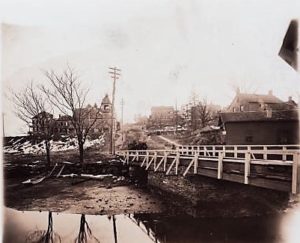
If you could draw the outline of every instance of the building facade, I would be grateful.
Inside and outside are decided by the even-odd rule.
[[[150,128],[161,128],[169,126],[175,126],[176,124],[176,113],[173,107],[171,106],[159,106],[155,107],[152,107],[151,110],[151,114],[149,117],[147,127]]]
[[[286,144],[299,144],[299,125],[298,110],[283,110],[271,111],[246,112],[240,112],[220,113],[220,125],[226,130],[225,143],[228,145],[263,145]]]
[[[293,109],[297,107],[297,105],[292,99],[290,96],[287,102],[283,101],[277,97],[272,94],[274,93],[270,90],[267,95],[263,94],[256,94],[242,93],[238,90],[237,90],[235,98],[233,100],[230,105],[227,109],[227,112],[237,112],[260,111],[264,111],[268,109],[277,110],[286,110]]]
[[[29,127],[29,133],[35,135],[46,135],[51,134],[55,125],[54,123],[53,114],[43,111],[32,118],[32,123]]]
[[[88,105],[84,108],[75,110],[74,115],[83,118],[87,126],[85,127],[91,127],[89,134],[96,136],[105,133],[109,133],[111,129],[112,115],[112,105],[110,100],[107,94],[106,94],[98,108],[97,104],[93,105],[95,106]],[[32,124],[30,127],[30,135],[36,136],[46,132],[50,132],[57,137],[62,135],[75,136],[75,130],[73,125],[71,116],[65,115],[61,115],[60,114],[58,118],[54,118],[52,114],[46,112],[42,112],[36,116],[32,118]],[[118,123],[114,120],[114,127],[118,129]]]

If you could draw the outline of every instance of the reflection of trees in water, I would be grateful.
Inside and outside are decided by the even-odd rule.
[[[48,217],[48,227],[46,231],[44,230],[37,230],[31,233],[29,233],[27,237],[25,242],[36,243],[56,243],[61,242],[61,239],[59,235],[53,231],[53,223],[52,212],[49,212]]]
[[[93,236],[92,232],[87,222],[84,214],[82,214],[80,220],[80,226],[78,235],[75,240],[75,243],[79,243],[96,242],[101,242],[94,236]]]
[[[114,238],[114,242],[117,243],[118,241],[117,234],[116,219],[115,215],[111,216],[108,216],[108,219],[111,220],[112,218],[113,222],[113,226]]]
[[[149,239],[156,243],[159,242],[166,242],[165,235],[161,234],[164,236],[162,237],[158,237],[159,230],[158,230],[157,226],[157,222],[158,222],[156,218],[152,219],[150,215],[146,214],[136,214],[132,215],[131,214],[127,215],[129,219],[135,223],[144,233],[148,235]],[[159,241],[159,238],[163,238],[161,239]]]

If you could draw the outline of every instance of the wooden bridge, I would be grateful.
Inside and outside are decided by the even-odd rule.
[[[143,167],[147,170],[151,170],[155,172],[162,172],[168,175],[181,175],[185,176],[195,174],[215,178],[219,180],[224,180],[277,190],[291,192],[296,195],[300,190],[300,145],[256,145],[252,146],[242,145],[226,145],[228,146],[215,145],[201,146],[187,145],[185,146],[179,146],[174,150],[123,150],[115,152],[122,158],[124,163]]]

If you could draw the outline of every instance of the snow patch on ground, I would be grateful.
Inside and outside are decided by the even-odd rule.
[[[42,141],[33,145],[31,141],[23,139],[19,139],[9,144],[11,145],[9,145],[4,147],[4,153],[14,153],[35,154],[41,154],[45,153],[45,141]],[[66,151],[76,149],[78,148],[78,143],[76,138],[64,138],[64,141],[58,140],[60,141],[55,141],[51,140],[50,142],[51,146],[51,151],[55,152],[60,151]],[[105,136],[100,136],[99,138],[91,140],[87,139],[84,145],[84,149],[89,148],[95,146],[103,146],[105,142],[104,137]]]

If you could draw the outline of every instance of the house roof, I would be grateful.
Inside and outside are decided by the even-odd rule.
[[[32,117],[32,119],[40,117],[53,117],[53,114],[49,113],[45,111],[43,111],[41,112],[36,115]]]
[[[237,97],[240,101],[247,102],[252,103],[250,102],[261,103],[281,103],[284,102],[275,96],[271,94],[266,94],[268,95],[262,94],[253,94],[239,93],[238,95],[237,93]]]
[[[101,104],[111,104],[111,102],[108,96],[108,94],[106,94],[104,98],[102,100]]]
[[[234,122],[263,121],[297,121],[299,120],[298,115],[298,111],[296,110],[278,110],[274,111],[271,111],[272,114],[268,117],[267,115],[267,111],[249,112],[232,112],[220,113],[220,118],[222,123],[224,124],[230,122]]]
[[[58,121],[68,121],[72,119],[72,117],[68,115],[62,115],[58,117],[57,120]]]

